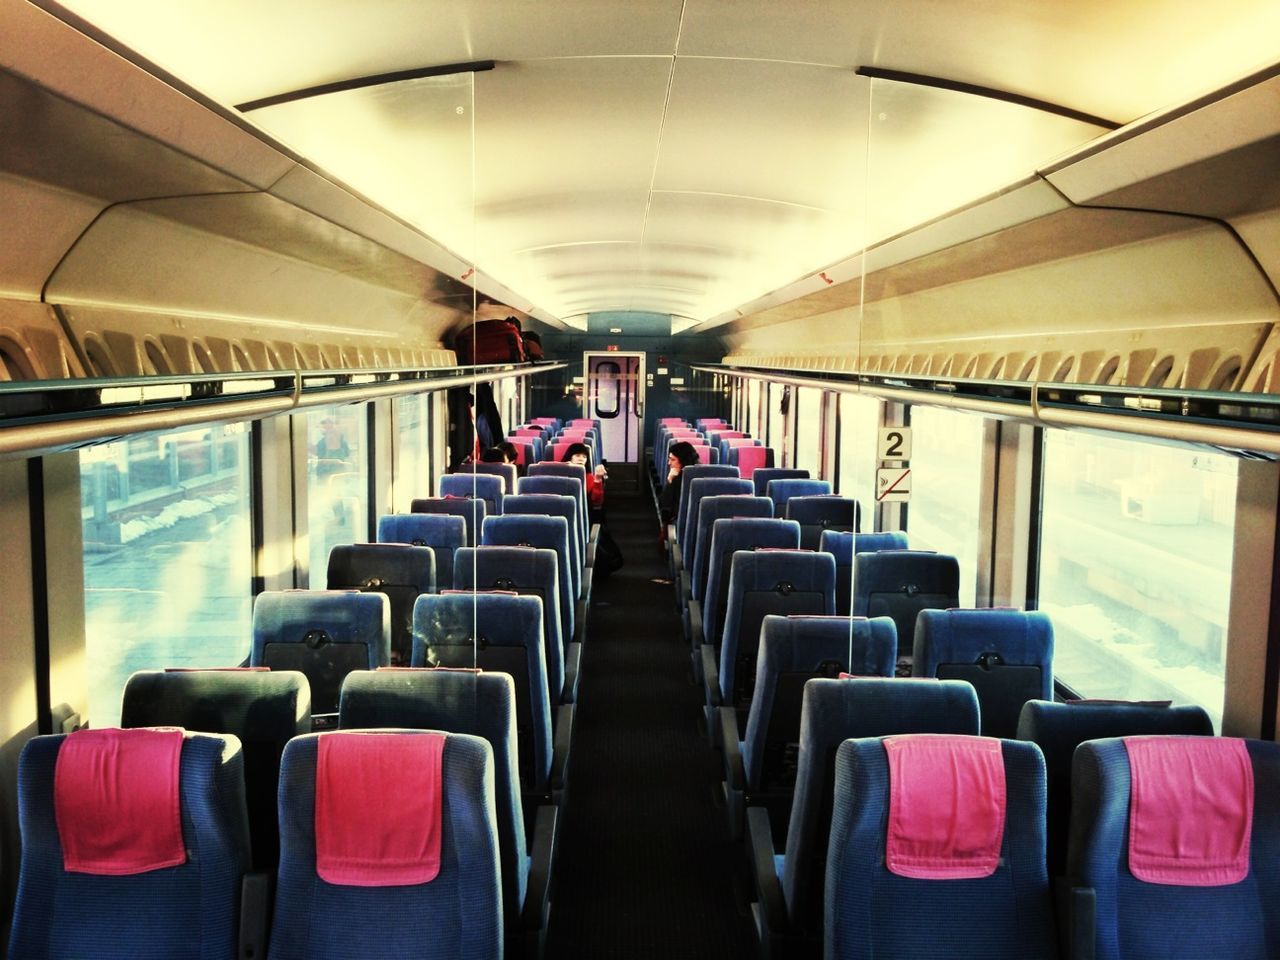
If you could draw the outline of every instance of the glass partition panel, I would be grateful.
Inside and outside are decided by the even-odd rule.
[[[911,479],[912,485],[907,524],[911,548],[954,555],[959,562],[960,574],[959,600],[962,607],[975,605],[979,531],[979,511],[983,438],[983,421],[981,417],[928,407],[911,407],[912,442]]]
[[[95,728],[119,725],[124,683],[134,670],[202,666],[234,666],[246,661],[250,655],[252,566],[249,433],[244,424],[212,426],[131,439],[80,451],[85,589],[86,673],[89,678],[88,719]]]
[[[1048,429],[1044,442],[1044,485],[1040,565],[1040,607],[1052,617],[1055,631],[1055,674],[1076,692],[1090,698],[1149,699],[1201,704],[1220,723],[1225,687],[1225,654],[1231,578],[1237,461],[1233,458],[1132,439]]]
[[[876,447],[878,432],[882,417],[882,402],[877,399],[850,394],[839,394],[839,452],[836,490],[840,495],[858,500],[863,512],[862,530],[871,530],[875,513],[875,493]]]
[[[767,413],[768,445],[774,449],[776,462],[779,467],[793,466],[788,428],[788,410],[791,399],[791,387],[779,384],[767,384],[766,392],[768,406]]]
[[[301,417],[306,426],[307,458],[309,569],[310,584],[313,589],[324,589],[329,555],[335,545],[366,542],[372,539],[368,526],[369,473],[366,405],[349,405],[318,408]]]
[[[431,455],[430,394],[416,394],[396,399],[397,427],[395,440],[398,450],[395,484],[394,511],[401,513],[409,513],[413,499],[430,496],[433,492],[430,474]]]
[[[822,476],[822,449],[821,436],[824,392],[820,389],[801,387],[794,390],[794,401],[797,405],[796,414],[796,466],[809,470],[813,477],[818,478]]]

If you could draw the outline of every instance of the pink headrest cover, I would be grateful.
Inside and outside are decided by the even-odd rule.
[[[55,818],[63,852],[64,868],[69,872],[117,876],[137,874],[186,863],[186,851],[181,828],[179,784],[183,731],[179,729],[138,729],[81,730],[66,737],[59,749],[55,767],[54,798]]]
[[[750,479],[756,469],[763,468],[767,462],[768,448],[755,446],[738,447],[738,465],[741,478]]]
[[[1123,738],[1130,764],[1129,869],[1136,878],[1151,883],[1184,886],[1220,886],[1240,882],[1248,873],[1254,797],[1253,767],[1243,740],[1236,738],[1152,736]]]
[[[315,790],[316,873],[328,883],[362,887],[415,885],[433,881],[440,871],[442,823],[442,765],[446,736],[438,733],[403,733],[337,732],[318,736]]]
[[[998,866],[1006,816],[1006,784],[1000,741],[988,738],[940,735],[887,736],[883,742],[888,759],[890,800],[885,859],[887,868],[894,874],[910,878],[936,880],[980,878],[992,875]]]

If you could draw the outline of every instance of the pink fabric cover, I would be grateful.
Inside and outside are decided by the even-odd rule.
[[[70,734],[63,742],[57,756],[54,783],[55,818],[63,852],[64,867],[68,872],[116,876],[132,875],[183,864],[187,860],[181,825],[179,783],[183,730],[175,728],[85,730]]]
[[[1131,774],[1129,826],[1129,869],[1134,876],[1144,882],[1183,886],[1220,886],[1240,882],[1248,873],[1254,797],[1253,768],[1243,740],[1236,738],[1150,736],[1124,738]]]
[[[659,419],[659,425],[672,426],[687,426],[687,421],[682,418],[673,417]]]
[[[512,438],[539,438],[543,436],[543,430],[532,428],[521,428],[514,431],[508,436]]]
[[[334,732],[319,735],[315,787],[316,873],[330,884],[367,887],[416,885],[434,880],[440,871],[442,824],[442,764],[446,735],[435,733]]]
[[[595,427],[595,421],[591,419],[579,418],[568,421],[567,427],[581,427],[589,429]]]
[[[534,424],[549,425],[553,425],[556,423],[556,419],[551,417],[540,417],[538,418],[532,418],[529,422]]]
[[[769,449],[764,447],[751,446],[738,448],[738,466],[740,476],[745,479],[751,479],[756,469],[764,468],[767,462]]]
[[[886,867],[894,874],[915,879],[940,880],[990,877],[998,866],[1006,816],[1006,785],[1000,740],[979,737],[940,735],[887,736],[883,741],[888,760],[890,801],[885,856]]]

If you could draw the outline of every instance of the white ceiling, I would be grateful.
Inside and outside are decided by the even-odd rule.
[[[323,83],[427,66],[493,59],[496,70],[337,93],[251,112],[249,120],[528,299],[518,305],[567,319],[602,310],[639,310],[704,321],[1020,178],[1104,131],[1098,126],[972,95],[857,77],[860,65],[925,74],[1029,96],[1123,123],[1205,92],[1277,59],[1278,0],[835,0],[363,0],[63,0],[66,6],[204,93],[228,106]]]

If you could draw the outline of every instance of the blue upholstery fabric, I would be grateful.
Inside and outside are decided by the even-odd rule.
[[[454,472],[458,474],[479,474],[499,477],[503,482],[502,491],[504,495],[514,493],[518,476],[518,467],[513,463],[500,463],[476,462],[457,466]]]
[[[578,538],[584,557],[589,532],[587,504],[584,484],[585,480],[569,477],[549,475],[533,475],[520,479],[517,488],[520,495],[546,495],[567,496],[573,499],[578,509],[578,516],[573,532]]]
[[[1002,740],[1007,809],[999,865],[990,877],[971,879],[929,880],[897,876],[883,866],[890,785],[885,749],[880,739],[860,739],[842,744],[836,754],[834,815],[829,846],[825,903],[826,957],[831,958],[871,958],[892,960],[1057,960],[1052,903],[1044,861],[1045,773],[1039,750],[1032,744]],[[910,904],[911,918],[887,922],[886,913]]]
[[[481,546],[519,546],[553,550],[556,554],[559,586],[562,639],[567,640],[574,636],[575,599],[580,596],[582,571],[574,566],[571,560],[568,523],[565,517],[528,514],[512,514],[501,517],[487,517],[482,528]]]
[[[330,552],[326,586],[331,590],[357,590],[387,595],[391,609],[391,655],[394,662],[407,664],[412,647],[412,610],[418,594],[436,592],[435,556],[432,548],[394,543],[336,545]]]
[[[681,536],[686,522],[688,501],[692,483],[695,479],[716,478],[738,478],[737,468],[724,465],[700,463],[682,468],[680,498],[675,522],[677,541]],[[666,470],[662,469],[661,475],[665,484]]]
[[[508,927],[518,927],[527,887],[529,868],[519,775],[515,680],[506,673],[474,673],[445,670],[358,672],[348,675],[342,691],[339,718],[340,729],[401,728],[468,734],[486,739],[493,751],[495,772],[495,801],[503,890],[503,913]]]
[[[411,513],[434,514],[442,514],[461,517],[465,524],[467,545],[474,546],[483,520],[487,514],[487,505],[483,499],[465,498],[426,498],[412,500]]]
[[[255,600],[253,609],[251,665],[302,671],[310,683],[313,713],[335,713],[342,679],[351,669],[372,669],[390,664],[390,603],[384,594],[346,591],[289,591],[263,591]]]
[[[819,542],[819,550],[830,553],[835,557],[837,569],[837,610],[843,612],[851,610],[852,596],[853,560],[855,552],[875,552],[886,549],[908,550],[907,534],[898,531],[857,534],[851,532],[823,530]]]
[[[819,677],[835,678],[841,671],[860,676],[893,676],[898,641],[890,618],[866,618],[767,615],[762,622],[756,672],[756,683],[741,749],[747,786],[752,791],[782,786],[794,789],[794,765],[784,771],[785,753],[789,745],[798,746],[803,688],[807,680]]]
[[[585,542],[580,533],[580,512],[577,502],[573,497],[551,494],[522,494],[508,497],[504,505],[505,515],[542,515],[563,517],[568,525],[569,537],[570,561],[573,566],[580,573],[585,565]]]
[[[1050,700],[1053,695],[1053,630],[1047,614],[1007,609],[963,609],[959,610],[921,610],[916,623],[912,672],[915,677],[947,677],[970,680],[977,690],[982,716],[982,732],[984,736],[1015,737],[1021,709],[1028,699]]]
[[[561,703],[565,679],[565,641],[561,633],[560,597],[556,554],[552,550],[521,547],[489,546],[478,548],[465,548],[459,552],[455,572],[455,585],[459,590],[503,590],[536,597],[541,601],[543,617],[542,635],[544,639],[546,671],[552,705]]]
[[[694,558],[691,573],[693,599],[700,601],[705,599],[711,544],[712,525],[717,519],[746,518],[768,519],[773,517],[773,502],[765,497],[734,495],[703,496],[699,504],[696,527],[692,527],[694,544]]]
[[[979,726],[978,704],[971,685],[957,681],[924,682],[910,679],[860,678],[844,680],[817,679],[806,682],[803,698],[796,786],[787,835],[781,879],[790,921],[796,929],[811,936],[820,933],[829,830],[832,821],[833,765],[837,747],[846,739],[913,733],[940,733],[977,735]]]
[[[311,690],[304,674],[294,671],[182,671],[145,671],[134,673],[127,682],[122,696],[122,727],[172,726],[234,736],[242,743],[245,786],[254,869],[274,872],[278,858],[277,790],[281,753],[291,737],[311,732]]]
[[[718,647],[722,634],[723,613],[728,593],[734,553],[761,548],[796,549],[799,543],[799,525],[792,521],[776,519],[734,518],[717,520],[712,525],[705,599],[702,610],[704,635],[705,641]]]
[[[1136,879],[1128,869],[1130,773],[1127,751],[1121,738],[1084,742],[1075,751],[1072,774],[1073,809],[1068,854],[1068,875],[1074,885],[1093,889],[1096,894],[1096,960],[1202,960],[1209,957],[1236,960],[1270,960],[1280,955],[1280,806],[1280,743],[1252,740],[1245,741],[1253,768],[1255,796],[1248,875],[1239,883],[1213,887],[1179,886],[1148,883]]]
[[[497,594],[451,594],[420,598],[415,608],[413,665],[480,669],[512,676],[515,685],[518,752],[521,783],[530,793],[545,793],[551,766],[552,750],[551,694],[548,686],[542,630],[543,612],[538,597]]]
[[[786,503],[786,517],[800,522],[802,531],[802,548],[819,550],[821,535],[828,530],[843,531],[856,531],[860,524],[860,506],[855,499],[834,496],[818,495],[814,496],[793,496]]]
[[[865,554],[857,552],[854,559],[854,590],[851,613],[856,616],[889,616],[894,619],[898,634],[900,656],[911,655],[917,613],[923,609],[946,609],[958,606],[959,568],[955,557],[925,551],[893,550]]]
[[[127,876],[107,876],[65,872],[55,813],[54,784],[57,755],[66,737],[62,735],[35,737],[23,747],[18,766],[18,818],[22,836],[21,867],[8,955],[13,960],[220,960],[236,956],[241,880],[249,865],[249,835],[245,809],[243,755],[236,737],[188,733],[182,748],[179,781],[182,834],[189,858],[185,864]]]
[[[489,743],[478,737],[449,733],[445,746],[443,764],[441,865],[438,877],[427,883],[407,886],[363,887],[328,884],[315,873],[315,776],[318,734],[294,739],[286,749],[281,776],[281,822],[282,852],[269,954],[272,960],[403,960],[498,960],[502,955],[503,916],[500,883],[499,848],[494,802],[494,763]],[[399,731],[394,735],[415,736],[421,731]]]
[[[455,473],[439,477],[438,483],[438,494],[442,497],[456,497],[480,499],[486,503],[486,516],[501,515],[503,511],[502,501],[505,494],[503,478],[471,473]]]
[[[731,477],[699,477],[683,481],[682,496],[684,503],[684,523],[678,530],[678,541],[681,547],[683,563],[686,569],[692,569],[695,557],[695,547],[698,530],[699,507],[704,497],[732,495],[750,496],[754,490],[750,481]]]
[[[1028,701],[1021,710],[1016,738],[1036,743],[1044,754],[1048,778],[1048,864],[1051,878],[1065,873],[1067,840],[1071,809],[1071,764],[1076,747],[1085,741],[1112,737],[1146,735],[1190,735],[1213,736],[1213,723],[1203,708],[1194,705],[1172,706],[1165,704],[1075,701],[1063,703],[1038,698]]]
[[[379,542],[388,543],[394,542],[430,547],[435,555],[437,590],[451,588],[453,581],[453,560],[455,551],[466,545],[466,530],[465,521],[462,517],[436,514],[398,514],[379,517],[377,535]]]
[[[752,478],[756,496],[768,496],[768,484],[774,480],[787,479],[808,479],[810,475],[808,469],[782,468],[763,468],[755,470]]]
[[[765,494],[773,500],[775,505],[775,516],[788,517],[787,504],[790,499],[801,497],[830,496],[832,492],[830,483],[824,480],[796,478],[771,479],[766,485]]]
[[[763,619],[768,613],[834,615],[835,565],[829,554],[795,550],[739,551],[733,555],[724,622],[719,649],[720,686],[723,702],[744,710],[749,706],[754,688],[759,638]]]

